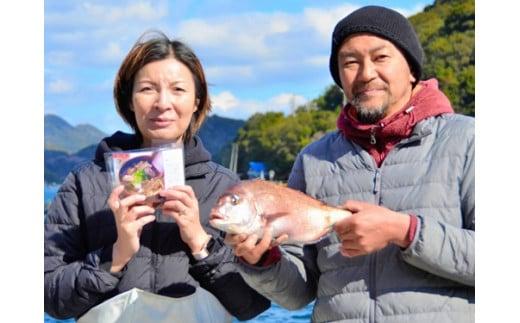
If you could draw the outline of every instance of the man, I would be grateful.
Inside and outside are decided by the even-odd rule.
[[[297,157],[289,179],[289,185],[325,202],[350,210],[354,215],[334,225],[334,232],[315,244],[303,247],[289,246],[269,248],[271,238],[269,231],[257,244],[257,237],[230,236],[226,238],[240,258],[238,266],[247,283],[275,302],[289,309],[299,309],[315,299],[312,321],[386,322],[472,322],[474,318],[474,122],[472,118],[454,114],[448,99],[438,88],[436,79],[420,81],[423,58],[423,52],[415,32],[406,18],[393,10],[376,6],[367,6],[355,11],[340,21],[333,32],[330,69],[333,79],[343,90],[348,100],[337,121],[339,130],[304,148]]]

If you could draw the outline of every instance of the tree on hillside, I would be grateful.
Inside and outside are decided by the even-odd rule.
[[[343,91],[336,84],[332,84],[326,88],[324,93],[317,98],[312,101],[316,108],[320,110],[331,111],[336,111],[342,106],[343,102]]]
[[[237,168],[239,173],[246,175],[250,161],[266,161],[269,150],[273,143],[278,138],[274,138],[271,132],[273,127],[283,122],[284,116],[282,112],[268,112],[264,114],[256,113],[247,120],[245,125],[239,130],[237,143],[239,148],[239,155]]]
[[[247,121],[245,125],[239,132],[237,142],[239,146],[239,152],[238,169],[240,174],[247,174],[248,166],[250,161],[257,161],[264,162],[268,168],[275,171],[277,179],[286,180],[289,174],[297,154],[301,149],[312,141],[316,140],[328,131],[334,130],[337,113],[332,111],[320,111],[312,109],[307,109],[299,108],[296,112],[286,117],[282,113],[276,112],[268,112],[264,114],[255,114]]]
[[[474,101],[475,95],[475,47],[474,40],[475,34],[474,30],[475,24],[474,1],[466,0],[458,0],[442,1],[438,0],[432,5],[427,7],[424,12],[415,15],[409,18],[416,30],[425,52],[425,63],[423,71],[423,79],[434,77],[438,79],[440,88],[445,92],[457,112],[469,115],[474,115],[475,105]]]

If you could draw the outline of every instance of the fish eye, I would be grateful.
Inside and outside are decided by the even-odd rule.
[[[240,201],[240,199],[238,195],[234,194],[233,193],[230,197],[231,204],[233,205],[237,205]]]

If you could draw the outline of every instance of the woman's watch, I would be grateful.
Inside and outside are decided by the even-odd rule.
[[[209,252],[207,248],[208,246],[208,244],[212,238],[208,234],[208,237],[206,241],[203,245],[200,251],[194,252],[192,252],[192,255],[195,260],[199,261],[204,259],[209,256]]]

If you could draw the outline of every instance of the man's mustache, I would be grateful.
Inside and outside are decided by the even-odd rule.
[[[363,92],[370,90],[382,90],[386,91],[388,90],[388,86],[386,84],[382,83],[356,83],[358,84],[354,84],[352,93],[353,91],[354,96],[358,96],[363,94]]]

